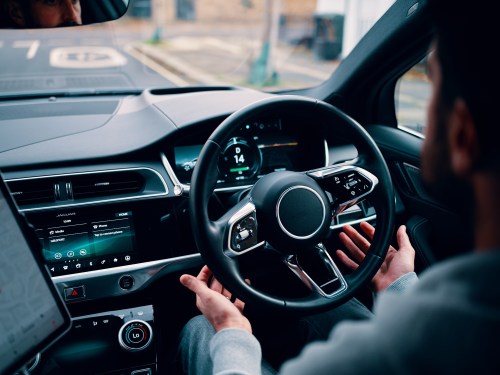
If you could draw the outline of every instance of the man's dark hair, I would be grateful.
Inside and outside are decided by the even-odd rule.
[[[34,20],[32,12],[31,3],[32,0],[18,0],[23,11],[26,22],[28,26],[34,26]]]
[[[35,25],[32,13],[31,4],[31,0],[0,0],[0,10],[2,14],[0,14],[0,27],[11,28],[21,28],[34,27]],[[22,12],[25,19],[26,25],[20,26],[10,17],[8,3],[9,5],[9,1],[13,1],[17,3]]]
[[[441,66],[442,80],[442,103],[446,108],[450,108],[457,98],[462,98],[467,104],[477,127],[480,146],[480,166],[500,168],[500,149],[497,136],[500,132],[497,128],[500,124],[500,63],[495,56],[498,52],[500,32],[500,5],[497,1],[485,0],[429,0],[429,6],[435,25],[437,48],[437,56]]]

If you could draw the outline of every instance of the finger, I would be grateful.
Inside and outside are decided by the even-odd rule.
[[[361,222],[360,225],[361,230],[371,239],[373,239],[375,233],[375,229],[372,225],[367,222]]]
[[[222,284],[214,277],[213,276],[211,283],[209,287],[213,290],[219,293],[223,294],[224,288]]]
[[[358,265],[356,262],[355,262],[350,258],[341,250],[337,250],[336,253],[337,256],[340,261],[346,266],[350,269],[353,270],[357,269]]]
[[[231,299],[231,292],[224,287],[214,276],[212,279],[212,282],[210,286],[210,289],[218,293],[219,293],[228,299]],[[235,301],[230,301],[233,302]]]
[[[343,227],[344,234],[345,233],[359,249],[365,253],[369,250],[370,246],[370,242],[362,235],[355,229],[351,226],[347,225]]]
[[[237,298],[234,302],[234,304],[238,309],[242,314],[245,306],[245,303],[242,301],[238,299]]]
[[[205,281],[204,277],[200,278],[192,276],[193,275],[184,274],[179,279],[182,285],[183,285],[194,293],[195,293],[198,298],[204,300],[210,298],[210,296],[217,296],[217,294],[209,288]]]
[[[399,248],[400,249],[402,249],[414,251],[414,249],[407,234],[405,225],[401,225],[398,230],[396,235]]]
[[[231,295],[230,300],[238,309],[242,314],[246,303],[241,300],[236,298],[233,293],[233,295]],[[250,279],[245,279],[245,282],[249,285],[251,285],[251,283]]]
[[[209,284],[209,282],[213,275],[212,271],[206,265],[202,267],[202,268],[196,278],[207,285]]]
[[[365,253],[359,249],[359,248],[351,239],[346,233],[342,232],[339,234],[339,238],[342,243],[345,247],[349,253],[358,263],[362,262],[365,256]]]
[[[228,290],[224,288],[222,288],[221,295],[222,295],[232,302],[234,302],[232,295],[232,293]]]
[[[196,294],[197,296],[202,297],[206,296],[208,291],[209,292],[211,291],[210,290],[206,284],[206,283],[195,277],[191,275],[185,274],[183,274],[180,278],[180,280],[181,284]]]
[[[361,230],[371,239],[373,239],[375,232],[375,227],[372,226],[372,225],[367,222],[361,222],[360,225]],[[393,246],[389,246],[388,252],[389,251],[397,251]]]

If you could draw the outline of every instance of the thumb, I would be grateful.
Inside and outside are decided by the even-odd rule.
[[[180,277],[180,281],[182,285],[196,294],[199,295],[204,293],[207,286],[202,282],[192,275],[185,274]]]

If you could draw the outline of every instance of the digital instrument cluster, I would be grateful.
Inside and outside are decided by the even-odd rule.
[[[219,175],[218,182],[219,187],[244,185],[250,183],[254,183],[260,176],[276,171],[290,170],[297,171],[315,167],[314,163],[324,163],[324,149],[312,146],[311,141],[289,126],[284,126],[282,119],[268,119],[264,121],[256,121],[244,124],[235,132],[234,136],[227,140],[222,149],[218,164]],[[176,145],[174,149],[175,170],[180,183],[189,184],[199,155],[203,146],[202,142],[190,139]]]

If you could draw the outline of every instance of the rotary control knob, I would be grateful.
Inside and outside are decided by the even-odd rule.
[[[135,352],[143,350],[147,348],[150,344],[152,340],[153,336],[153,332],[151,326],[146,322],[142,320],[131,320],[124,324],[120,329],[118,336],[119,343],[122,348],[126,350],[131,352]]]

